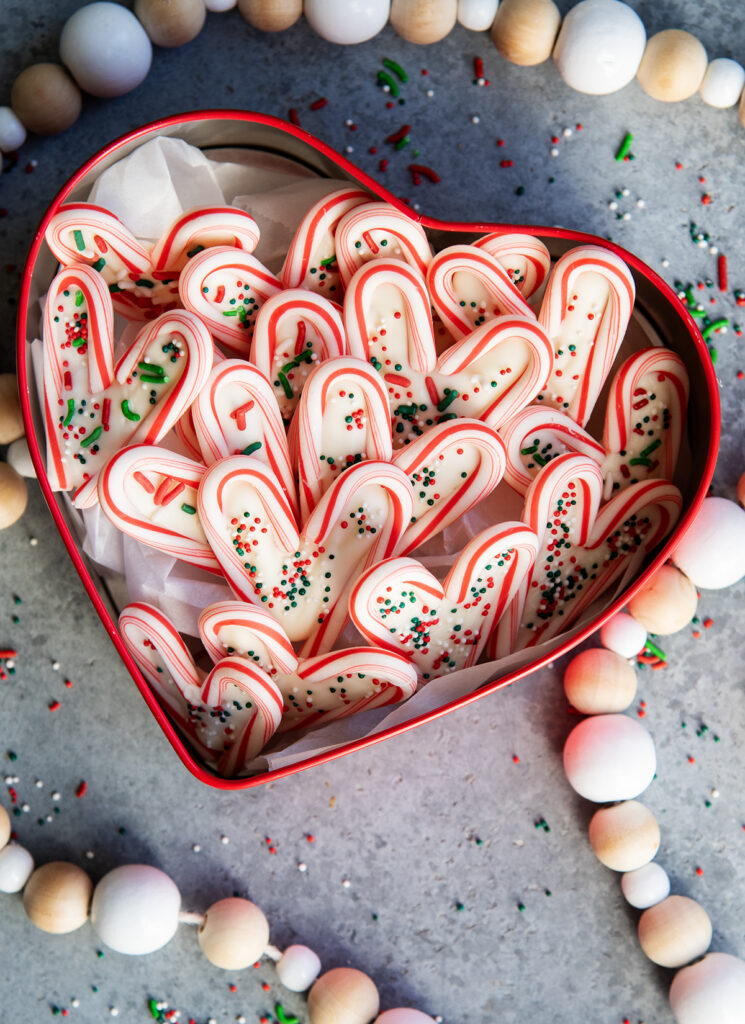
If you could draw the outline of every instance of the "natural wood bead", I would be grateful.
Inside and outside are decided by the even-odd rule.
[[[639,942],[646,956],[655,963],[664,967],[680,967],[705,953],[711,941],[712,927],[708,914],[695,900],[679,895],[672,895],[644,912],[639,919],[638,930]]]
[[[737,489],[737,499],[741,506],[745,507],[745,473],[743,473],[738,482]],[[745,96],[745,92],[743,95]]]
[[[568,700],[575,709],[585,714],[603,714],[620,712],[629,707],[637,691],[637,674],[629,661],[607,648],[591,648],[580,653],[568,664],[564,677],[564,688]]]
[[[639,83],[644,91],[653,98],[665,102],[675,102],[687,99],[699,89],[706,71],[708,61],[705,48],[695,36],[682,30],[670,29],[659,32],[648,40],[637,75]]]
[[[25,480],[11,467],[5,463],[0,463],[0,531],[14,524],[22,515],[26,507],[28,495]]]
[[[200,33],[205,21],[206,9],[203,0],[135,0],[134,12],[146,31],[152,43],[164,47],[179,47],[191,41]]]
[[[83,925],[87,919],[93,886],[89,877],[83,869],[73,864],[61,861],[54,861],[43,865],[35,870],[26,884],[23,895],[24,908],[31,922],[43,931],[55,934],[63,934],[71,932]]]
[[[361,971],[351,968],[336,968],[325,973],[315,982],[308,995],[308,1013],[312,1024],[367,1024],[377,1016],[379,1009],[379,997],[377,989],[373,981]]]
[[[258,961],[264,952],[269,941],[269,925],[261,909],[248,900],[236,897],[223,899],[212,905],[206,912],[198,934],[199,944],[206,958],[214,965],[226,970],[241,970]]]
[[[15,374],[0,374],[0,444],[4,445],[9,444],[26,434],[19,399],[17,378]]]
[[[561,17],[559,10],[552,0],[501,0],[491,31],[492,39],[497,49],[506,60],[521,66],[531,66],[541,63],[550,57],[560,27]]]
[[[0,805],[0,850],[6,846],[9,840],[11,832],[11,826],[10,817],[4,806]]]
[[[424,45],[436,42],[448,35],[455,25],[457,14],[457,0],[391,0],[390,22],[398,35],[410,42]]]
[[[602,864],[612,870],[622,872],[633,871],[649,863],[657,853],[660,843],[660,830],[656,818],[646,806],[636,800],[629,800],[611,807],[601,809],[594,814],[589,827],[589,838],[593,851]]]
[[[265,32],[276,32],[283,31],[291,27],[298,19],[302,13],[302,0],[238,0],[238,9],[247,22],[253,27]]]
[[[665,565],[646,583],[628,603],[628,611],[649,633],[663,635],[673,634],[684,628],[693,618],[696,612],[698,597],[696,588],[687,576],[671,565]]]
[[[30,66],[20,73],[13,84],[11,92],[11,107],[26,129],[41,135],[52,135],[64,131],[78,120],[82,107],[82,92],[62,65],[51,63],[38,63]]]

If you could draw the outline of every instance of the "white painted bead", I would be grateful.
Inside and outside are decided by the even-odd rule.
[[[11,108],[3,105],[0,109],[0,152],[9,153],[18,150],[24,143],[26,139],[26,129],[20,120]]]
[[[637,688],[636,672],[628,660],[606,648],[590,648],[577,655],[567,666],[564,677],[564,687],[567,698],[573,707],[584,714],[618,713],[625,710],[633,701]]]
[[[640,18],[628,5],[618,0],[583,0],[568,12],[561,26],[553,54],[558,71],[566,83],[575,90],[588,94],[603,95],[618,91],[630,82],[635,76],[643,55],[646,41],[646,31]]]
[[[18,843],[9,843],[0,852],[0,892],[9,893],[16,893],[23,889],[34,868],[34,860],[30,853]]]
[[[603,646],[625,658],[632,658],[643,649],[647,641],[647,632],[642,625],[626,613],[617,613],[602,626],[600,636]]]
[[[123,95],[135,89],[146,77],[152,60],[152,46],[145,30],[132,12],[118,3],[96,2],[80,8],[69,18],[63,28],[59,43],[61,59],[82,89],[93,95],[106,98]]]
[[[290,991],[299,992],[306,991],[314,982],[320,973],[321,967],[321,960],[314,951],[307,946],[296,944],[287,948],[276,965],[277,976],[281,984]]]
[[[234,897],[215,902],[206,912],[198,933],[199,944],[205,957],[214,965],[226,970],[241,970],[258,961],[267,947],[269,936],[269,926],[265,916],[259,907],[245,899]]]
[[[35,478],[36,474],[31,458],[27,441],[24,436],[11,443],[6,452],[6,461],[20,476],[28,478]]]
[[[312,1024],[367,1024],[377,1016],[379,1011],[379,997],[377,989],[373,981],[361,971],[351,968],[336,968],[327,972],[318,979],[312,987],[308,996],[308,1014]]]
[[[644,791],[652,780],[656,769],[656,757],[654,744],[651,735],[640,723],[624,715],[614,714],[593,716],[579,723],[569,735],[565,744],[563,757],[565,773],[571,786],[580,795],[596,803],[603,803],[632,799]]]
[[[679,895],[672,895],[643,912],[638,922],[638,938],[643,951],[652,962],[664,967],[680,967],[703,955],[709,947],[712,935],[712,926],[708,914],[695,900]]]
[[[232,9],[236,6],[237,0],[205,0],[205,8],[209,11],[217,13],[222,13]]]
[[[635,800],[629,800],[597,811],[591,820],[589,828],[589,841],[596,856],[603,865],[614,871],[623,872],[635,870],[649,863],[658,851],[660,843],[660,829],[654,814],[643,804]]]
[[[0,851],[8,844],[11,832],[11,826],[10,817],[6,809],[0,804]]]
[[[465,28],[472,31],[484,31],[490,28],[497,12],[498,0],[458,0],[457,17],[458,22]]]
[[[745,962],[737,957],[723,953],[715,952],[707,955],[700,961],[679,971],[673,980],[669,994],[671,1009],[678,1024],[742,1024],[745,1001]]]
[[[153,866],[132,864],[113,869],[100,880],[94,890],[90,913],[92,926],[101,940],[108,946],[118,952],[130,955],[143,955],[153,952],[166,944],[176,932],[181,900],[179,890],[169,876]]]
[[[710,106],[718,108],[730,108],[737,104],[745,84],[745,69],[736,61],[726,58],[717,58],[709,63],[700,88],[700,93],[703,101]]]
[[[304,13],[309,24],[318,35],[331,42],[346,45],[361,43],[374,37],[381,31],[387,22],[390,10],[390,0],[305,0]]]
[[[691,580],[696,587],[707,589],[721,589],[731,586],[745,575],[745,511],[734,502],[720,497],[712,497],[705,499],[695,520],[673,552],[672,560]]]
[[[435,1024],[434,1019],[428,1015],[416,1009],[404,1008],[397,1008],[386,1011],[377,1018],[375,1024]]]
[[[676,633],[689,624],[695,615],[698,601],[696,588],[687,576],[671,565],[664,565],[649,579],[628,603],[628,613],[650,633],[664,636]]]
[[[651,862],[633,871],[627,872],[622,875],[621,882],[622,893],[629,904],[638,909],[646,909],[659,903],[669,895],[670,887],[670,880],[664,869],[655,862]]]

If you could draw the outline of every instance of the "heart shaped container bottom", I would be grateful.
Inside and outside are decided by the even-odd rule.
[[[288,775],[384,740],[475,701],[523,677],[565,653],[592,634],[608,618],[618,611],[666,559],[690,524],[706,494],[713,473],[719,441],[719,409],[718,388],[710,357],[693,320],[667,284],[653,271],[628,251],[595,236],[560,228],[486,223],[453,223],[418,217],[435,249],[475,240],[479,236],[494,231],[526,232],[537,236],[546,244],[554,261],[573,246],[588,244],[603,246],[625,261],[636,280],[636,305],[627,337],[633,347],[660,343],[676,351],[685,363],[691,382],[687,429],[688,444],[682,449],[675,481],[683,496],[683,509],[676,529],[626,588],[589,621],[551,642],[546,649],[510,659],[502,671],[488,673],[484,683],[476,690],[369,734],[301,757],[246,778],[225,780],[200,763],[160,706],[123,643],[115,624],[122,604],[79,548],[79,518],[64,494],[52,492],[45,470],[44,429],[31,357],[31,343],[39,334],[39,303],[58,267],[44,241],[44,230],[63,202],[86,199],[97,177],[106,168],[157,136],[173,136],[205,150],[238,149],[295,162],[299,175],[351,180],[410,216],[412,211],[350,162],[300,128],[268,116],[250,112],[215,110],[175,116],[142,127],[107,146],[76,172],[52,202],[33,241],[24,272],[18,321],[17,344],[18,378],[29,447],[43,493],[65,545],[98,614],[150,710],[185,766],[203,783],[225,790],[245,789]],[[597,409],[605,407],[601,396]]]

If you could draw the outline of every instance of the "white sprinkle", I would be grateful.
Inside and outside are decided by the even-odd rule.
[[[58,791],[53,791],[51,794],[51,799],[56,802],[60,800],[61,796],[60,792]]]
[[[348,144],[345,148],[345,152],[350,154],[354,152],[354,147]]]
[[[475,124],[479,124],[480,122],[480,117],[477,115],[473,115],[471,118],[471,123]]]
[[[720,792],[718,789],[714,788],[713,790],[712,788],[711,794],[712,798],[716,799],[720,796]]]
[[[636,202],[636,206],[641,209],[645,208],[646,204],[644,199],[639,198]]]
[[[350,888],[351,886],[351,880],[347,878],[344,878],[341,883],[344,888]]]
[[[60,662],[56,660],[52,662],[52,666],[51,666],[53,670],[57,671],[61,668]]]
[[[390,86],[386,85],[383,85],[382,87],[382,91],[389,93],[390,91]]]
[[[112,1017],[116,1017],[119,1015],[119,1011],[117,1007],[113,1006],[112,1006],[110,1007],[109,1008],[109,1013]]]
[[[198,853],[201,851],[201,846],[199,843],[196,843],[192,844],[191,849],[193,852]]]
[[[225,835],[221,835],[220,840],[220,841],[223,845],[227,845],[230,841],[229,837]]]
[[[348,118],[348,119],[345,120],[345,125],[347,126],[351,126],[354,124],[353,120]]]
[[[15,659],[11,658],[10,658],[6,660],[5,665],[8,670],[15,668]]]
[[[631,218],[631,214],[628,212],[624,212],[622,215],[622,219],[625,221],[629,221]]]
[[[25,813],[29,812],[30,810],[30,805],[27,803],[25,803],[21,805],[21,811]]]
[[[627,188],[622,188],[621,191],[622,196],[627,197],[630,195],[630,190]]]
[[[44,784],[42,780],[38,779],[35,782],[35,787],[39,789],[43,788]]]
[[[717,246],[710,246],[709,251],[711,255],[717,255],[719,250]]]
[[[555,147],[550,150],[550,155],[553,157],[557,157],[559,154],[559,149]]]
[[[608,208],[613,211],[617,210],[618,208],[618,204],[615,200],[611,200],[608,204]]]
[[[703,239],[701,239],[697,244],[699,248],[707,248],[708,243]]]
[[[211,1017],[211,1018],[208,1019],[207,1024],[217,1024],[217,1023],[216,1019]]]
[[[571,128],[567,127],[563,129],[563,133],[562,133],[565,138],[567,138],[571,137],[573,133]]]
[[[45,818],[46,822],[50,823],[53,819],[53,815],[52,814],[48,814]]]
[[[426,91],[426,96],[430,98],[434,96],[434,90],[430,89]]]
[[[242,1015],[237,1015],[235,1019],[237,1023],[238,1024],[246,1024],[246,1017]]]
[[[85,857],[90,860],[94,859],[95,855],[93,851],[88,849],[85,853]]]
[[[29,542],[30,546],[37,546],[38,544],[38,539],[35,537],[30,537]]]
[[[661,266],[664,268],[668,268],[670,266],[670,262],[668,258],[663,258],[661,262]]]
[[[298,862],[297,867],[298,871],[302,872],[306,872],[307,870],[307,865],[306,863],[301,861],[302,862]]]
[[[75,1008],[79,1007],[80,1003],[79,999],[75,998],[74,997],[71,1001],[71,1005],[74,1009]]]

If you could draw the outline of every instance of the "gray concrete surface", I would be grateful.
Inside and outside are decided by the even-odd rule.
[[[248,893],[267,913],[277,945],[301,940],[316,948],[326,967],[352,963],[375,977],[385,1006],[414,1005],[450,1024],[569,1023],[580,1018],[596,1024],[669,1024],[668,973],[648,963],[635,941],[636,914],[625,905],[615,876],[594,861],[585,836],[592,808],[570,792],[559,767],[562,742],[573,724],[561,692],[561,664],[397,740],[257,790],[232,796],[205,788],[186,773],[161,734],[116,656],[82,589],[36,489],[22,522],[1,534],[0,644],[18,648],[17,673],[0,683],[0,762],[23,810],[13,823],[36,859],[70,858],[98,876],[127,860],[157,864],[175,879],[190,910],[232,893]],[[689,221],[699,222],[729,259],[730,291],[711,309],[738,319],[731,289],[745,286],[745,246],[741,232],[745,135],[734,111],[713,112],[694,99],[670,108],[655,104],[633,84],[616,96],[592,99],[565,88],[551,64],[522,70],[502,62],[487,37],[456,29],[444,42],[423,51],[398,39],[390,29],[366,45],[343,50],[320,41],[303,23],[274,39],[256,34],[234,13],[209,16],[203,34],[186,49],[157,53],[149,79],[132,95],[110,102],[87,100],[81,122],[59,139],[32,140],[0,180],[1,300],[2,369],[12,368],[15,296],[25,249],[48,201],[75,167],[105,142],[144,121],[183,109],[242,106],[282,116],[295,106],[304,126],[375,174],[381,156],[391,159],[384,183],[438,217],[563,224],[611,236],[674,280],[716,279],[716,257],[689,241]],[[702,597],[701,616],[714,621],[695,641],[687,630],[668,641],[669,668],[640,674],[640,696],[659,754],[658,776],[645,797],[663,826],[659,861],[670,872],[675,890],[699,898],[714,920],[713,948],[745,956],[743,879],[745,735],[741,585]],[[107,1021],[112,1007],[127,1024],[150,1019],[147,1001],[152,996],[181,1011],[181,1021],[272,1020],[277,1000],[307,1022],[303,1000],[283,993],[269,964],[234,976],[214,969],[201,957],[193,931],[184,926],[167,948],[143,960],[103,955],[89,926],[67,937],[49,937],[30,926],[18,897],[3,897],[0,930],[0,1022],[44,1022],[58,1007],[80,1024]],[[33,60],[54,59],[57,33],[78,0],[4,0],[0,54],[5,98],[15,74]],[[675,26],[696,32],[713,56],[744,56],[745,24],[739,5],[711,0],[660,5],[633,3],[650,31]],[[742,469],[745,397],[743,342],[731,331],[718,342],[724,432],[714,491],[731,497]],[[385,55],[407,68],[406,104],[389,110],[374,78]],[[413,148],[443,176],[440,184],[412,188],[406,168]],[[412,147],[397,154],[383,140],[405,122],[412,124]],[[634,163],[618,165],[613,154],[627,130],[634,132]],[[482,56],[490,87],[473,86],[473,57]],[[624,186],[631,192],[618,202],[632,219],[620,221],[607,205]],[[323,94],[329,105],[314,113],[309,104]],[[558,157],[550,157],[552,135],[560,136]]]

